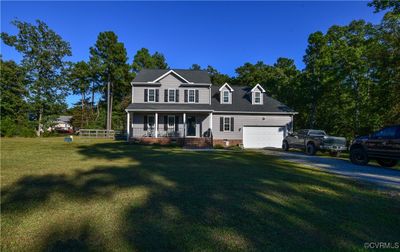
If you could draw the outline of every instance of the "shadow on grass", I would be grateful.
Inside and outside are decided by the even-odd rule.
[[[58,193],[83,202],[92,199],[108,197],[122,189],[146,186],[151,192],[146,202],[141,205],[133,205],[124,210],[122,218],[124,225],[119,227],[122,238],[129,244],[129,249],[152,251],[157,250],[287,250],[347,248],[362,248],[364,241],[394,241],[400,237],[400,232],[398,228],[400,207],[399,200],[352,185],[347,181],[316,170],[303,169],[275,158],[252,152],[183,152],[177,149],[131,145],[118,142],[115,143],[103,143],[80,147],[79,152],[87,159],[101,158],[109,161],[130,158],[133,165],[121,166],[100,166],[87,171],[77,171],[71,176],[61,175],[29,176],[2,190],[1,208],[5,214],[34,211],[36,207],[47,202],[53,194]],[[59,231],[56,226],[43,241],[43,250],[91,250],[103,247],[90,238],[98,231],[84,226],[80,232]]]

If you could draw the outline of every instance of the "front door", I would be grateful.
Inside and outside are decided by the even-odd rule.
[[[188,116],[187,121],[187,136],[196,136],[196,118],[193,116]]]

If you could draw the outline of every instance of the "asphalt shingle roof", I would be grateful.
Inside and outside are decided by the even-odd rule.
[[[263,93],[263,105],[253,105],[251,101],[251,92],[250,94],[251,87],[230,85],[234,90],[232,93],[232,104],[220,104],[220,97],[219,86],[212,86],[212,102],[211,106],[214,111],[224,111],[247,112],[271,112],[275,113],[280,112],[295,112],[285,105],[276,100],[269,96]]]
[[[199,83],[207,83],[211,84],[211,81],[207,71],[201,70],[192,70],[176,69],[172,69],[175,72],[190,82]],[[147,82],[156,80],[158,78],[164,74],[171,70],[171,69],[142,69],[137,75],[133,81],[134,82]]]

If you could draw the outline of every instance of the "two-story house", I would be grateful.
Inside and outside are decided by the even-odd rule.
[[[246,148],[280,147],[283,139],[293,127],[293,116],[296,112],[267,95],[261,84],[253,87],[239,86],[234,86],[227,83],[222,86],[213,86],[206,71],[172,69],[174,70],[146,69],[139,72],[132,83],[132,103],[126,108],[127,116],[127,134],[128,140],[149,143],[167,143],[174,141],[184,143],[208,144],[229,146],[242,144]]]

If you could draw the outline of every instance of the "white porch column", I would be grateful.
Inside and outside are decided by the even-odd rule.
[[[155,137],[158,138],[158,113],[155,113]]]
[[[183,133],[183,137],[186,137],[186,113],[183,113],[183,128],[184,126]]]
[[[126,136],[127,134],[126,139],[128,141],[129,141],[130,133],[130,125],[131,127],[130,122],[130,113],[131,112],[127,111],[127,123],[126,127],[127,125],[126,132]]]
[[[209,117],[209,128],[212,133],[213,118],[213,116],[212,111],[209,115],[210,119]]]

